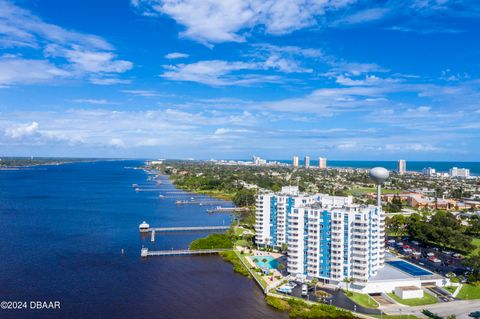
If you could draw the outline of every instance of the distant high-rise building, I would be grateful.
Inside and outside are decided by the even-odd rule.
[[[310,166],[310,158],[309,156],[305,156],[304,159],[304,164],[305,168],[309,168]]]
[[[401,160],[398,161],[398,174],[402,175],[406,173],[407,169],[406,171],[406,161],[401,159]]]
[[[253,163],[256,165],[262,165],[266,164],[266,160],[263,159],[257,156],[253,156]]]
[[[466,168],[462,168],[452,167],[450,170],[450,175],[451,177],[455,177],[468,178],[470,175],[470,170]]]
[[[299,166],[299,157],[297,156],[293,156],[293,166],[294,168],[298,168]]]
[[[327,159],[323,157],[320,157],[319,160],[319,167],[320,169],[324,169],[327,168]]]
[[[435,168],[427,167],[428,168],[423,168],[422,173],[424,174],[422,175],[428,176],[432,176],[436,175],[436,170]]]

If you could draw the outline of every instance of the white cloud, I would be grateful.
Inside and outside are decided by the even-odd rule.
[[[310,73],[314,70],[304,68],[300,66],[298,62],[292,59],[283,58],[277,55],[271,55],[263,64],[264,68],[269,69],[276,69],[282,72],[287,73]]]
[[[167,55],[166,53],[165,58],[170,59],[174,59],[185,58],[189,57],[189,55],[184,53],[174,52],[168,54]]]
[[[333,67],[330,71],[334,74],[339,73],[343,73],[348,75],[357,76],[367,73],[376,73],[389,72],[385,69],[376,64],[372,63],[355,63],[340,61],[332,61],[331,63]]]
[[[114,48],[107,42],[98,36],[76,32],[64,29],[56,25],[47,23],[42,20],[28,11],[17,6],[9,1],[0,0],[0,35],[1,43],[9,47],[17,47],[21,46],[34,47],[42,47],[42,42],[47,41],[51,43],[68,43],[72,45],[78,45],[91,48],[96,48],[102,50],[111,50]]]
[[[231,42],[241,42],[245,41],[246,34],[245,30],[260,26],[264,28],[265,32],[271,34],[284,34],[317,24],[317,16],[323,16],[326,12],[340,9],[354,2],[354,0],[325,0],[321,1],[311,0],[233,0],[229,1],[199,0],[137,0],[131,1],[133,8],[146,15],[166,14],[185,27],[185,31],[181,35],[206,44],[210,43]]]
[[[133,95],[144,97],[153,97],[160,96],[160,94],[158,92],[149,90],[121,90],[121,92]]]
[[[109,144],[112,146],[117,147],[121,147],[121,148],[125,147],[125,144],[123,140],[119,138],[113,138],[111,139]]]
[[[0,56],[0,85],[19,84],[43,82],[51,80],[55,78],[62,78],[67,77],[71,74],[67,71],[59,68],[47,61],[27,59],[11,57],[4,58]]]
[[[311,73],[313,70],[301,66],[296,60],[286,57],[282,57],[276,54],[271,54],[264,60],[258,60],[246,62],[236,61],[213,60],[201,61],[188,64],[164,65],[165,71],[161,76],[170,80],[195,82],[213,86],[250,85],[254,83],[271,82],[279,82],[283,79],[277,75],[261,73],[262,71],[271,70],[283,73]]]
[[[383,78],[373,75],[366,75],[364,78],[360,79],[354,79],[341,75],[336,77],[336,83],[346,86],[363,86],[384,85],[401,82],[401,79]]]
[[[69,78],[95,78],[100,79],[123,73],[131,69],[133,64],[128,61],[118,59],[116,54],[112,52],[113,46],[98,36],[67,30],[55,25],[44,22],[40,18],[8,1],[0,0],[0,47],[28,47],[36,51],[35,59],[27,58],[20,56],[1,56],[0,60],[3,76],[0,75],[1,84],[27,84]],[[104,79],[102,84],[108,84]],[[93,80],[92,83],[102,82]],[[37,58],[40,54],[44,58]]]
[[[99,76],[93,76],[89,78],[89,81],[94,84],[101,85],[106,85],[123,84],[127,84],[131,82],[130,80],[122,79],[115,77],[103,76],[105,77]]]
[[[7,136],[13,139],[17,139],[32,135],[36,133],[38,129],[39,124],[36,122],[32,122],[30,123],[14,125],[10,127],[6,128],[5,133]]]
[[[387,8],[369,8],[371,9],[366,9],[352,14],[337,20],[332,23],[332,26],[346,25],[350,25],[368,22],[375,21],[384,18],[391,10]]]
[[[110,103],[105,99],[76,99],[72,101],[76,103],[83,103],[97,105],[104,105]]]
[[[168,79],[178,81],[185,81],[196,82],[209,85],[216,86],[236,85],[247,84],[258,82],[260,78],[256,77],[249,78],[245,77],[229,77],[228,75],[233,72],[241,70],[247,70],[258,69],[259,67],[258,63],[237,62],[233,62],[218,60],[212,60],[208,61],[201,61],[189,64],[168,65],[164,66],[167,71],[162,74],[161,76]]]
[[[66,49],[56,45],[50,45],[46,47],[45,52],[48,56],[59,57],[63,57],[70,62],[73,69],[83,72],[94,73],[122,73],[131,69],[133,65],[131,62],[122,60],[116,60],[117,55],[111,52],[87,50],[81,47],[75,45],[70,49]]]

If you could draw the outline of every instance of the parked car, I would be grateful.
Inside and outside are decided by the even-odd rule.
[[[308,285],[304,284],[303,283],[301,292],[302,296],[307,296],[308,294]]]
[[[418,246],[419,244],[419,242],[417,241],[412,241],[411,243]]]
[[[428,255],[426,256],[430,257],[434,257],[436,255],[434,253],[430,252],[426,254]]]

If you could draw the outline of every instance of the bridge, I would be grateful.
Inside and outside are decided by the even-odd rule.
[[[221,252],[231,250],[229,249],[207,249],[191,250],[187,249],[183,250],[165,250],[153,251],[149,251],[148,248],[142,248],[141,251],[141,257],[145,258],[149,256],[179,256],[196,255],[200,255],[217,254]]]

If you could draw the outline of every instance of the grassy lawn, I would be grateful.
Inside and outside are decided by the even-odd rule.
[[[363,294],[355,292],[350,291],[344,293],[353,301],[359,305],[366,308],[378,308],[378,303],[372,298],[367,294]]]
[[[478,286],[471,285],[467,284],[464,284],[461,289],[459,293],[456,297],[456,298],[461,299],[480,299],[480,287]]]
[[[471,243],[476,247],[476,248],[471,251],[469,255],[474,255],[478,254],[479,251],[480,253],[480,239],[478,238],[474,238]]]
[[[442,287],[451,293],[453,294],[456,290],[458,288],[455,286],[450,286],[446,287]]]
[[[438,300],[434,297],[429,294],[424,292],[424,297],[422,298],[406,299],[402,299],[398,297],[393,293],[388,293],[388,296],[395,300],[397,302],[404,305],[411,306],[416,306],[433,304],[438,303]]]

